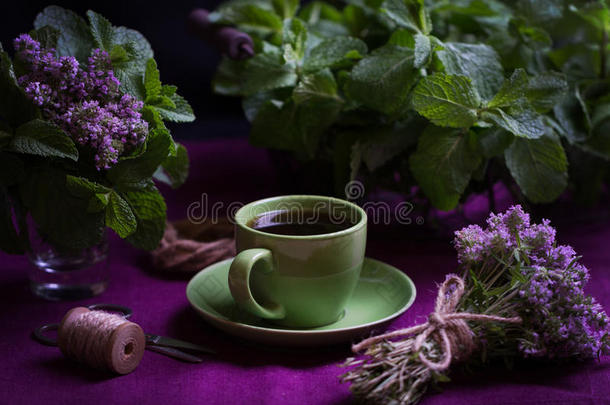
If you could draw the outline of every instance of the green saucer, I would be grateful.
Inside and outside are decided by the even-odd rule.
[[[188,283],[186,294],[191,305],[204,319],[227,333],[247,339],[268,344],[290,346],[311,346],[331,344],[349,341],[364,336],[374,327],[396,318],[407,310],[412,304],[416,295],[415,286],[409,277],[394,267],[373,259],[365,258],[359,281],[353,294],[348,302],[343,316],[336,322],[322,327],[303,329],[294,329],[278,326],[254,316],[237,307],[230,293],[228,285],[228,273],[232,258],[214,264],[202,270]]]

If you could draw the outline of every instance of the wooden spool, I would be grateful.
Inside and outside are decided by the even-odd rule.
[[[76,307],[67,312],[59,325],[57,343],[62,352],[65,356],[87,364],[97,368],[103,368],[122,375],[130,373],[139,365],[144,353],[146,342],[144,332],[140,326],[132,322],[126,321],[113,330],[110,338],[104,348],[99,348],[98,352],[103,356],[103,360],[100,364],[91,360],[86,356],[90,353],[85,354],[84,358],[74,358],[67,346],[67,341],[65,337],[66,331],[73,327],[76,319],[82,314],[90,311],[90,309],[83,307]]]

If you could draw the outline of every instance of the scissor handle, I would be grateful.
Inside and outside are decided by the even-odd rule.
[[[33,333],[34,338],[43,344],[50,346],[57,346],[57,339],[53,339],[48,337],[44,335],[45,332],[50,331],[58,330],[60,325],[59,323],[53,323],[49,324],[43,325],[35,329]],[[96,310],[117,312],[121,313],[124,318],[127,319],[131,317],[133,313],[132,309],[121,305],[100,303],[101,304],[93,304],[86,307],[91,310]]]
[[[43,344],[50,346],[57,346],[57,339],[52,339],[42,334],[47,331],[58,330],[59,328],[59,323],[54,323],[50,324],[43,325],[35,329],[33,333],[34,338]]]

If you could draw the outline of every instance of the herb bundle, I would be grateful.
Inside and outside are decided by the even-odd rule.
[[[364,356],[348,359],[346,366],[351,368],[342,377],[343,381],[351,383],[351,390],[355,395],[377,403],[391,403],[412,404],[418,401],[430,385],[448,380],[451,361],[481,365],[500,358],[512,363],[515,358],[572,359],[588,359],[610,352],[609,320],[602,307],[583,291],[589,277],[588,270],[578,262],[579,258],[570,246],[556,245],[556,231],[547,221],[531,225],[529,217],[518,205],[503,214],[490,215],[487,229],[472,225],[456,232],[455,243],[462,276],[450,275],[440,289],[436,309],[425,324],[367,339],[353,347],[356,354],[365,351]]]
[[[166,206],[152,179],[177,187],[184,182],[188,173],[188,159],[185,147],[175,142],[163,121],[186,122],[194,120],[192,109],[184,99],[176,93],[176,87],[162,84],[151,46],[139,32],[123,27],[115,27],[102,16],[92,11],[87,12],[88,22],[72,12],[55,6],[43,9],[34,22],[35,30],[17,37],[14,42],[15,54],[12,60],[0,45],[0,221],[0,249],[10,253],[21,253],[30,247],[26,216],[31,216],[40,235],[55,247],[66,249],[80,249],[99,244],[107,226],[139,248],[155,249],[165,230]]]
[[[297,0],[233,0],[222,4],[209,18],[217,22],[234,25],[254,36],[256,56],[247,61],[222,60],[213,84],[216,93],[242,96],[244,112],[252,124],[250,140],[256,146],[289,151],[304,161],[328,162],[339,194],[347,181],[358,176],[372,186],[381,186],[408,194],[423,193],[438,209],[451,210],[469,193],[485,190],[498,181],[504,181],[517,196],[538,204],[552,202],[569,187],[579,199],[594,201],[607,181],[610,155],[610,85],[608,73],[610,13],[605,1],[529,0],[508,1],[492,0],[352,0],[338,7],[336,2],[314,1],[300,8]]]

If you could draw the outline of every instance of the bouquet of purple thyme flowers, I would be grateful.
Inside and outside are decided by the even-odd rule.
[[[42,111],[42,116],[63,129],[77,145],[91,150],[94,154],[94,163],[97,170],[109,169],[118,162],[118,157],[133,150],[145,141],[148,130],[148,124],[142,117],[143,102],[128,93],[123,94],[120,89],[120,82],[114,74],[108,52],[98,48],[93,51],[84,69],[73,56],[56,57],[54,49],[41,48],[41,44],[27,34],[21,34],[14,42],[16,60],[24,69],[26,73],[17,78],[17,82],[24,90],[27,96]]]
[[[451,361],[483,364],[499,357],[511,362],[516,358],[571,359],[589,359],[610,352],[609,321],[603,309],[594,299],[583,292],[589,277],[588,270],[578,262],[579,257],[571,246],[557,245],[555,230],[546,219],[539,224],[531,223],[529,215],[518,205],[501,214],[490,214],[486,230],[475,224],[456,232],[455,241],[461,275],[449,275],[440,288],[435,310],[424,324],[367,339],[353,347],[355,353],[365,352],[363,356],[348,359],[346,366],[351,368],[342,377],[343,381],[351,383],[351,390],[357,397],[377,403],[391,403],[412,404],[418,401],[430,385],[447,380]]]
[[[31,217],[40,236],[59,248],[82,249],[99,243],[107,226],[137,247],[155,249],[165,229],[166,206],[153,181],[162,181],[176,188],[184,182],[188,173],[188,156],[185,148],[174,141],[164,121],[186,122],[195,120],[191,107],[177,92],[175,86],[162,84],[150,44],[139,32],[123,27],[115,27],[102,16],[92,11],[87,12],[88,22],[74,13],[56,6],[50,6],[37,15],[32,32],[18,36],[14,41],[14,57],[10,57],[0,43],[0,202],[0,249],[10,253],[22,253],[29,248],[27,217]]]

